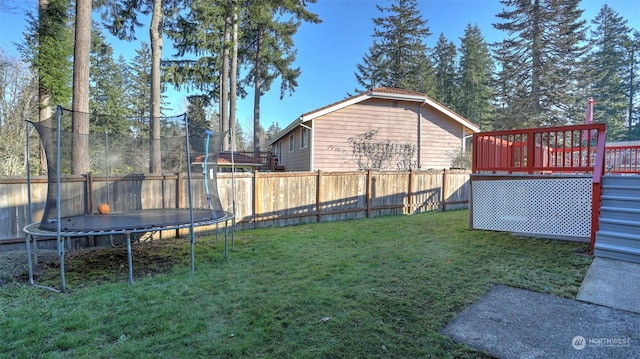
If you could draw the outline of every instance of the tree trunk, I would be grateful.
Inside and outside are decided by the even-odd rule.
[[[221,97],[220,101],[221,131],[224,133],[229,130],[229,116],[228,112],[229,100],[229,65],[230,57],[229,44],[231,36],[232,19],[231,10],[231,0],[227,0],[227,8],[225,14],[224,33],[223,37],[224,41],[223,46],[223,51],[221,81]],[[229,142],[225,140],[223,142],[222,151],[229,151]]]
[[[229,127],[231,131],[231,149],[237,149],[235,135],[236,123],[237,83],[238,48],[239,39],[238,38],[238,19],[237,8],[234,0],[233,13],[233,51],[230,76],[230,102],[229,123]]]
[[[76,17],[74,51],[73,80],[73,91],[72,108],[73,112],[72,129],[73,133],[72,166],[72,174],[82,174],[88,172],[90,167],[89,158],[89,73],[90,53],[92,0],[76,0]]]
[[[258,30],[258,34],[256,46],[256,56],[254,70],[254,126],[253,137],[254,157],[258,157],[260,154],[260,110],[261,84],[262,59],[262,55],[261,53],[263,45],[263,29],[261,25]]]
[[[44,121],[51,117],[51,113],[50,98],[47,92],[43,87],[39,87],[39,121]],[[42,141],[39,141],[39,160],[40,164],[39,169],[39,175],[45,175],[48,170],[46,155]]]
[[[161,83],[160,75],[161,69],[162,43],[163,42],[161,32],[162,19],[163,15],[162,0],[153,0],[153,11],[150,28],[150,37],[152,56],[151,72],[150,111],[150,160],[149,169],[150,173],[162,173],[160,138],[161,127],[160,125],[161,107]]]
[[[629,61],[630,66],[629,75],[629,92],[628,99],[629,97],[628,110],[628,123],[627,136],[629,139],[632,137],[633,129],[633,116],[634,100],[633,102],[634,94],[634,69],[635,59],[634,61],[635,53],[635,42],[631,44],[630,53],[630,63]]]
[[[45,87],[39,82],[42,77],[40,73],[39,78],[38,90],[39,112],[39,121],[47,120],[51,115],[51,107],[49,94]],[[49,0],[39,0],[39,27],[42,28],[46,25],[45,22],[47,17],[45,13],[48,11]],[[46,175],[48,168],[46,159],[46,155],[41,140],[39,143],[39,157],[40,161],[39,172],[40,175]],[[39,71],[43,71],[40,68]]]
[[[541,27],[542,13],[541,5],[539,0],[535,0],[533,5],[532,18],[533,23],[532,56],[532,71],[531,80],[530,109],[532,112],[534,123],[530,123],[529,126],[534,127],[539,127],[541,124],[541,119],[542,109],[540,101],[542,96],[541,91],[542,63],[542,49],[543,45],[541,37],[542,35]]]

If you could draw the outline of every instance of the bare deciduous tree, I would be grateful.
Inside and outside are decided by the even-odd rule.
[[[30,70],[28,65],[16,58],[8,56],[0,50],[0,130],[3,135],[3,139],[0,143],[0,176],[25,176],[25,138],[25,120],[36,120],[38,115],[38,87],[36,78]]]

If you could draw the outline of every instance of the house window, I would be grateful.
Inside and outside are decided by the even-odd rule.
[[[294,144],[295,146],[294,138],[294,134],[291,134],[289,137],[289,152],[293,152],[294,150]]]
[[[281,165],[282,162],[282,143],[283,142],[279,141],[276,146],[276,156]]]
[[[309,145],[309,129],[303,127],[302,130],[301,135],[301,139],[300,148],[303,149],[308,147]]]

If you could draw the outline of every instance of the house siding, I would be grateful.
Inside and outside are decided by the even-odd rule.
[[[314,119],[314,169],[320,169],[326,171],[334,171],[357,170],[358,166],[355,160],[348,155],[351,150],[349,139],[373,130],[380,129],[376,137],[379,141],[385,139],[393,143],[412,143],[417,145],[418,137],[418,111],[422,110],[421,119],[422,140],[420,168],[446,168],[450,167],[451,160],[448,152],[460,150],[462,131],[462,126],[429,107],[420,103],[379,99],[370,99]],[[396,163],[391,163],[393,167],[388,169],[397,169]]]
[[[311,143],[306,148],[301,148],[300,139],[302,135],[302,127],[298,127],[278,141],[281,142],[281,158],[279,158],[279,164],[283,166],[286,171],[308,171],[311,169],[310,162],[311,159],[310,154]],[[294,140],[294,151],[290,151],[289,143],[290,135],[293,134]],[[311,142],[311,134],[309,134],[309,141]]]
[[[465,130],[472,131],[435,102],[400,98],[372,97],[345,104],[334,109],[329,106],[302,116],[305,120],[304,126],[310,127],[308,146],[302,149],[300,142],[303,127],[299,125],[282,136],[275,144],[276,148],[280,145],[282,150],[279,157],[279,163],[288,171],[352,171],[360,169],[357,160],[352,154],[353,147],[350,140],[371,131],[378,131],[373,140],[374,142],[387,141],[393,144],[412,144],[420,153],[413,156],[410,164],[406,163],[406,159],[399,155],[384,163],[383,170],[406,170],[410,167],[416,169],[445,169],[451,167],[452,160],[461,150]],[[294,136],[294,151],[289,151],[289,137]],[[325,114],[319,114],[327,108],[331,109]]]
[[[451,168],[452,156],[456,154],[461,150],[463,131],[463,126],[460,124],[447,118],[441,113],[425,105],[422,109],[422,136],[421,169],[436,169]]]

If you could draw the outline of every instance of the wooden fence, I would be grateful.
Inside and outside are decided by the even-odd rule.
[[[235,174],[223,173],[218,174],[218,190],[224,209],[235,212],[237,228],[242,229],[292,225],[302,223],[367,218],[383,215],[400,214],[411,214],[428,211],[467,208],[470,194],[469,177],[470,172],[457,170],[442,171],[368,172],[260,172]],[[111,193],[132,198],[144,208],[184,208],[188,203],[186,198],[187,176],[181,174],[113,177],[90,176],[63,176],[61,187],[63,200],[61,205],[76,208],[89,208],[89,212],[94,212],[105,195],[108,182]],[[0,178],[0,243],[14,243],[25,240],[22,228],[28,223],[29,213],[27,183],[25,178]],[[46,178],[32,178],[31,194],[32,206],[32,222],[40,221],[46,198],[47,186]],[[192,185],[195,202],[194,207],[206,208],[206,198],[204,194],[203,175],[192,176]]]

